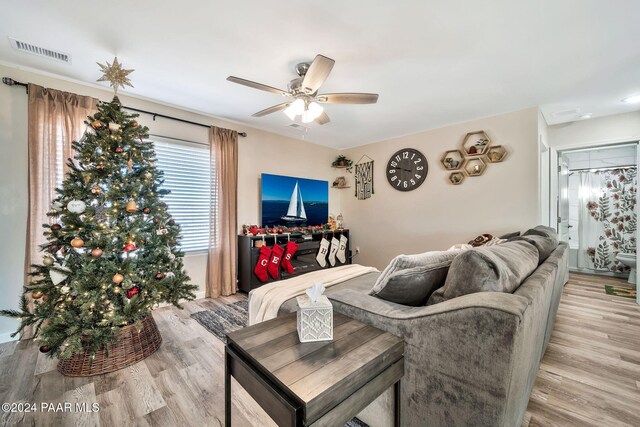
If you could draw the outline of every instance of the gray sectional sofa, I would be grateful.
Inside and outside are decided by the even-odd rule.
[[[557,242],[550,254],[513,292],[475,292],[430,305],[416,307],[397,304],[368,294],[380,273],[370,273],[329,288],[326,292],[336,311],[405,338],[405,374],[401,387],[402,426],[519,426],[526,410],[539,365],[549,340],[564,285],[568,279],[567,244]],[[361,418],[373,426],[386,425],[391,421],[389,407],[391,399],[384,396],[361,413]],[[291,299],[281,306],[280,314],[297,310],[295,299]]]

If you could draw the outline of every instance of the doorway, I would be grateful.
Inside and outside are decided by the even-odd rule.
[[[602,147],[558,151],[558,231],[563,241],[569,242],[569,266],[571,271],[609,276],[624,277],[635,285],[637,273],[636,267],[637,255],[637,172],[638,160],[637,143],[627,143]]]

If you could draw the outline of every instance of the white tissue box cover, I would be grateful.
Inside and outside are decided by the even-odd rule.
[[[306,295],[296,297],[299,308],[297,312],[297,331],[299,336],[300,342],[305,342],[328,341],[333,339],[333,311],[331,303],[325,295],[321,295],[315,303]]]

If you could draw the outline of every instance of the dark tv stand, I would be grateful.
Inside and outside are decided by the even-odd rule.
[[[316,262],[316,257],[323,235],[329,240],[334,236],[339,239],[343,233],[349,240],[347,244],[345,264],[351,264],[351,258],[349,229],[315,233],[309,235],[291,234],[289,238],[299,244],[299,248],[291,261],[295,271],[291,275],[281,269],[279,281],[309,272],[324,269]],[[238,240],[238,289],[247,293],[261,285],[275,281],[270,276],[267,282],[261,282],[253,272],[258,259],[260,247],[255,245],[257,241],[262,242],[264,237],[239,235]],[[267,246],[273,246],[275,242],[284,247],[288,241],[287,235],[265,235],[264,240]],[[335,266],[344,265],[337,260]],[[327,268],[331,268],[327,260]]]

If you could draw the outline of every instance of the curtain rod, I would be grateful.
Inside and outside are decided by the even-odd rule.
[[[122,106],[122,108],[140,113],[151,115],[155,121],[156,117],[159,117],[181,122],[197,126],[209,128],[212,126],[188,120],[166,115],[149,111],[126,106]],[[28,84],[17,81],[7,77],[3,77],[2,80],[3,83],[10,86],[20,86],[25,87],[26,92],[28,93]],[[238,136],[247,137],[247,132],[238,132]]]
[[[574,172],[589,171],[594,172],[598,171],[613,170],[619,169],[636,168],[636,165],[627,165],[625,166],[610,167],[602,168],[589,168],[575,169],[571,169],[569,170],[569,174],[573,174]]]

